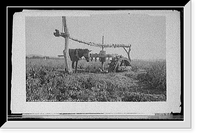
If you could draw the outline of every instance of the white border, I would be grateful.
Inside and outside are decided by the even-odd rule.
[[[180,13],[177,11],[142,11],[132,12],[135,14],[149,14],[155,16],[161,16],[161,15],[166,17],[166,41],[167,75],[167,102],[66,102],[26,102],[26,92],[25,87],[26,83],[25,76],[25,29],[25,18],[28,16],[58,16],[63,15],[72,16],[74,12],[62,11],[63,12],[45,11],[26,11],[24,12],[15,14],[13,24],[14,24],[13,31],[14,36],[13,39],[13,54],[12,58],[13,62],[13,68],[12,83],[13,83],[11,96],[12,104],[11,109],[13,113],[105,113],[118,113],[122,114],[133,113],[145,114],[164,113],[168,113],[172,112],[176,113],[180,112],[180,77],[180,18]],[[98,13],[89,12],[85,11],[88,15],[91,14],[96,14]],[[109,12],[105,11],[104,12],[100,12],[100,14],[107,13]],[[115,11],[110,12],[111,13],[116,14],[121,12],[114,13]],[[79,12],[79,11],[75,13],[75,17]]]
[[[164,128],[169,129],[181,128],[185,129],[189,128],[187,123],[179,121],[135,121],[72,121],[60,121],[62,122],[54,121],[30,121],[10,121],[5,124],[4,124],[3,128],[7,128],[7,129],[11,128],[28,129],[32,128],[35,129],[43,129],[41,128],[50,129],[114,129],[138,129],[142,128],[145,129],[155,129],[153,128],[162,129]]]
[[[191,78],[192,74],[191,70],[192,64],[191,51],[192,51],[191,47],[192,49],[191,39],[192,41],[191,34],[191,20],[192,22],[191,16],[192,18],[191,9],[191,1],[190,1],[185,5],[184,12],[184,122],[188,123],[188,125],[191,129],[192,124],[191,123],[192,103],[191,105],[192,89],[191,87],[192,83]]]
[[[184,122],[182,121],[145,121],[140,122],[138,121],[130,121],[126,122],[120,121],[111,121],[107,122],[103,121],[97,122],[99,121],[87,122],[83,121],[79,122],[80,121],[72,122],[54,122],[40,122],[31,122],[27,121],[23,122],[16,121],[12,122],[10,121],[5,123],[1,128],[6,129],[17,129],[24,128],[22,129],[28,128],[26,129],[35,128],[51,128],[55,129],[57,128],[62,129],[62,128],[66,129],[77,128],[75,129],[82,128],[80,129],[86,128],[84,129],[91,128],[89,129],[96,128],[113,128],[111,129],[117,128],[124,129],[122,128],[138,129],[142,128],[144,129],[146,128],[151,129],[155,128],[159,129],[168,128],[173,129],[182,128],[186,129],[191,128],[191,74],[191,40],[191,1],[185,6],[184,15],[184,68],[184,98],[185,106],[184,111],[185,109],[184,116]],[[12,112],[21,112],[22,108],[18,106],[22,105],[22,102],[21,105],[19,100],[17,103],[18,97],[20,100],[21,96],[19,95],[20,96],[13,95],[15,91],[16,92],[15,94],[21,94],[19,89],[15,88],[19,88],[15,82],[18,82],[16,77],[13,76],[12,81],[12,102],[11,106]],[[17,69],[17,62],[13,68]],[[13,74],[16,74],[16,72],[20,72],[20,70],[16,71],[14,71]],[[18,47],[13,46],[13,49],[16,49]],[[13,42],[16,42],[16,39],[13,39]],[[15,62],[18,59],[14,59]],[[23,37],[21,41],[25,40],[23,39]],[[15,57],[17,56],[15,52]],[[16,31],[15,34],[16,36]]]

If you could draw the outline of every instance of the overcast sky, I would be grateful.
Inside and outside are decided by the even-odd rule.
[[[74,38],[89,42],[101,43],[103,34],[104,36],[104,44],[132,44],[131,53],[131,59],[166,59],[166,20],[165,16],[150,16],[146,14],[127,14],[123,13],[121,14],[105,14],[77,17],[66,17],[67,24],[69,31],[70,35]],[[51,17],[47,16],[41,17],[34,17],[26,17],[26,30],[26,55],[35,54],[51,56],[56,56],[61,55],[64,48],[64,38],[60,37],[54,37],[53,33],[55,29],[62,30],[62,16]],[[94,53],[99,53],[101,49],[97,47],[93,47],[75,42],[71,40],[69,42],[69,48],[86,48],[90,49]],[[106,53],[112,54],[116,53],[127,57],[126,53],[123,48],[105,48]]]

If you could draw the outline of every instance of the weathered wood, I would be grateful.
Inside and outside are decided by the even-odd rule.
[[[102,48],[102,47],[105,48],[118,48],[123,47],[128,48],[132,45],[118,44],[99,44],[92,42],[87,42],[73,38],[70,36],[69,35],[69,39],[70,39],[77,42],[85,44],[91,46],[99,47]]]
[[[127,54],[128,56],[129,61],[131,61],[130,54],[131,48],[131,44],[128,51],[124,46],[123,48]]]
[[[68,73],[72,73],[73,72],[72,67],[72,62],[69,55],[69,33],[66,22],[66,17],[64,16],[62,16],[63,25],[64,29],[64,33],[63,37],[65,38],[65,50],[64,48],[63,53],[65,60],[65,71]]]
[[[104,36],[102,36],[102,45],[104,44]],[[104,46],[102,46],[102,50],[103,51],[104,50]]]

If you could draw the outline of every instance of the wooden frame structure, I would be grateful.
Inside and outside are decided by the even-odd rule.
[[[122,47],[126,52],[128,56],[128,59],[131,60],[130,56],[131,46],[132,45],[118,44],[104,44],[102,41],[102,44],[91,42],[87,42],[80,40],[74,38],[70,36],[67,26],[66,21],[66,17],[64,16],[62,16],[62,21],[64,29],[64,33],[60,33],[59,30],[55,29],[54,35],[57,37],[61,36],[61,37],[65,38],[65,47],[63,51],[63,53],[65,60],[65,66],[66,66],[65,70],[67,73],[71,73],[73,72],[72,70],[71,61],[69,55],[69,50],[68,46],[69,40],[70,39],[77,42],[85,44],[91,46],[99,47],[103,49],[102,50],[105,48],[118,48]],[[127,47],[128,49],[128,50],[126,49]],[[103,42],[103,39],[102,40]]]

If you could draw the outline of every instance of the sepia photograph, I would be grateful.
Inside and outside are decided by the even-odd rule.
[[[166,102],[167,98],[167,80],[166,47],[166,16],[162,15],[157,16],[142,12],[135,13],[127,11],[126,12],[110,13],[104,12],[100,14],[94,12],[95,14],[68,16],[25,16],[25,38],[26,60],[26,102]],[[176,10],[174,13],[178,13]]]

